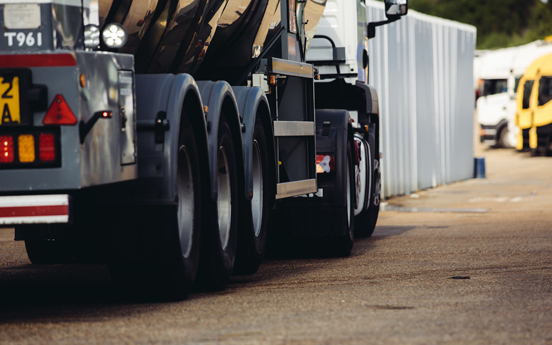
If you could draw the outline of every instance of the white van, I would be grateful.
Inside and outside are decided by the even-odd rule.
[[[536,41],[526,45],[501,49],[489,52],[476,58],[479,90],[479,97],[476,103],[478,122],[481,126],[480,135],[481,142],[494,147],[515,147],[517,129],[515,125],[516,97],[519,80],[526,69],[537,57],[552,53],[552,43],[543,41]]]

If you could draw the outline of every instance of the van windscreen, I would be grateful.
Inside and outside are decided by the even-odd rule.
[[[502,93],[507,92],[507,79],[484,79],[481,92],[481,96],[485,96]]]
[[[516,76],[515,79],[514,93],[517,93],[518,85],[519,87],[519,82],[521,78],[521,76]]]
[[[544,76],[540,78],[539,83],[538,105],[541,106],[547,103],[551,100],[552,100],[552,77],[548,76]]]
[[[523,109],[529,109],[529,105],[530,97],[532,92],[532,88],[534,83],[534,80],[529,80],[525,81],[524,85],[522,105]]]

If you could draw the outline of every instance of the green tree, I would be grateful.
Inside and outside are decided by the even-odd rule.
[[[489,49],[515,45],[526,43],[552,34],[552,0],[545,4],[539,0],[488,0],[484,1],[478,0],[409,0],[409,8],[424,13],[477,26],[477,48],[482,49]]]

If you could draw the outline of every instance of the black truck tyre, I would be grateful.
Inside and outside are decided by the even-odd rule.
[[[217,194],[216,207],[211,207],[210,223],[202,235],[202,242],[200,264],[198,275],[198,285],[201,290],[219,291],[225,289],[232,274],[235,262],[238,232],[238,195],[236,157],[231,131],[225,116],[221,114],[218,131],[218,145]]]
[[[268,161],[268,152],[264,128],[261,119],[257,117],[254,130],[253,139],[252,157],[253,167],[253,195],[251,201],[250,207],[246,215],[247,224],[240,223],[240,228],[238,234],[238,243],[236,259],[236,263],[234,271],[234,275],[245,275],[255,273],[259,268],[265,253],[268,230],[268,226],[271,211],[270,204],[270,187]]]
[[[184,112],[178,144],[175,206],[171,207],[163,206],[159,208],[149,207],[143,213],[138,215],[144,222],[135,224],[142,254],[140,262],[123,262],[111,263],[109,267],[112,280],[119,286],[124,298],[168,301],[181,300],[187,297],[193,286],[198,270],[202,221],[202,177],[200,173],[200,163],[197,144],[191,124]]]
[[[497,136],[496,143],[495,147],[500,148],[512,148],[512,147],[509,143],[507,138],[509,134],[508,124],[505,124],[499,131],[498,135]]]
[[[355,224],[354,219],[354,208],[356,196],[355,193],[356,190],[355,185],[353,157],[350,145],[347,145],[347,162],[346,166],[347,172],[346,177],[347,175],[347,206],[346,210],[347,214],[346,234],[336,239],[335,244],[335,255],[341,257],[346,257],[350,256],[353,245],[354,239]]]
[[[369,142],[367,142],[367,148],[369,161],[368,170],[371,173],[370,180],[371,185],[369,189],[371,195],[368,199],[369,204],[368,209],[361,213],[355,217],[355,234],[357,238],[370,237],[373,233],[375,229],[379,213],[379,209],[381,188],[380,178],[379,159],[372,156],[372,149]]]
[[[316,251],[323,256],[340,257],[346,257],[350,256],[353,246],[355,229],[354,212],[354,208],[356,196],[355,193],[356,190],[354,180],[354,166],[352,153],[350,145],[347,145],[346,172],[347,179],[346,184],[347,188],[346,195],[347,200],[345,213],[346,211],[345,223],[343,227],[345,234],[338,236],[331,236],[327,238],[313,239]]]
[[[25,240],[25,246],[29,260],[34,264],[49,264],[68,263],[73,261],[74,252],[73,250],[72,241],[67,241],[60,240],[56,241],[34,240]]]

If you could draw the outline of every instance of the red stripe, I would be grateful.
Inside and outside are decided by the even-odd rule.
[[[71,54],[32,54],[28,55],[0,55],[0,68],[4,68],[8,67],[12,68],[31,67],[53,67],[76,66],[76,58]]]
[[[17,217],[24,217],[47,216],[68,216],[68,205],[51,205],[49,206],[29,206],[7,207],[0,207],[0,218]]]

